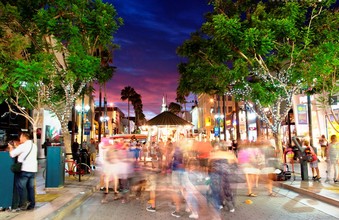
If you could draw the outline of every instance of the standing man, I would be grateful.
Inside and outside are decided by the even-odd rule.
[[[18,178],[15,184],[15,186],[19,194],[19,207],[24,207],[25,197],[27,191],[27,199],[29,203],[26,210],[32,210],[35,206],[35,195],[34,184],[35,174],[38,170],[37,153],[37,145],[32,142],[28,133],[21,133],[19,137],[20,139],[20,145],[14,149],[13,145],[9,144],[9,150],[11,158],[18,157],[18,162],[22,162],[22,171],[18,174]]]
[[[95,165],[97,152],[95,140],[92,138],[91,137],[90,142],[88,145],[88,150],[90,157],[90,164],[93,170],[94,168],[95,170]]]

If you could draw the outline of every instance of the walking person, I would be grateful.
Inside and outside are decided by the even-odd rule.
[[[157,177],[157,173],[153,172],[152,173],[148,175],[148,188],[150,192],[150,198],[149,200],[150,206],[149,206],[145,209],[150,212],[156,212],[156,195]]]
[[[18,175],[15,184],[17,190],[19,195],[19,207],[29,210],[33,210],[35,206],[35,191],[34,187],[35,181],[35,175],[38,171],[37,152],[37,145],[32,142],[28,133],[22,132],[19,137],[20,143],[14,150],[14,146],[10,144],[8,145],[9,147],[10,156],[13,158],[18,156],[18,162],[22,162],[22,171]],[[27,193],[27,198],[28,204],[27,209],[24,203],[26,198]]]
[[[221,149],[218,145],[215,145],[213,152],[211,152],[209,160],[209,167],[210,187],[213,199],[213,204],[217,210],[221,210],[226,206],[229,212],[235,212],[235,188],[231,187],[232,175],[236,175],[237,171],[237,159],[233,151],[228,151],[227,148],[225,150]]]
[[[325,182],[329,182],[332,169],[333,167],[333,179],[334,183],[338,183],[339,181],[339,143],[336,135],[331,135],[330,140],[331,141],[328,146],[327,153],[327,169],[326,174],[327,172],[327,177]]]

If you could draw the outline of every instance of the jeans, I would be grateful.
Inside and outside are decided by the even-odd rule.
[[[28,208],[34,208],[35,206],[35,196],[34,183],[35,173],[22,171],[18,176],[16,184],[16,187],[18,191],[19,197],[19,207],[25,206],[24,205],[26,197],[26,192],[27,194],[27,199],[30,204],[29,204]]]

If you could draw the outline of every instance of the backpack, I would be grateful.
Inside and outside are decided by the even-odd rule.
[[[311,147],[307,147],[304,151],[304,159],[308,162],[312,162],[314,160],[311,149],[309,148]]]

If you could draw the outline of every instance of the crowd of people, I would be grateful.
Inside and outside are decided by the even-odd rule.
[[[243,142],[239,143],[233,142],[227,145],[223,142],[194,141],[190,142],[182,134],[175,143],[170,137],[165,142],[161,139],[148,143],[139,143],[136,139],[126,142],[122,140],[111,143],[103,141],[100,145],[99,149],[101,161],[104,168],[101,185],[105,190],[102,202],[107,203],[107,196],[109,192],[110,183],[113,183],[115,198],[122,198],[123,204],[128,198],[127,194],[134,183],[140,183],[139,179],[145,179],[148,185],[150,204],[146,211],[157,212],[156,200],[158,174],[171,175],[172,199],[175,209],[170,215],[180,218],[182,209],[191,213],[189,217],[195,219],[199,218],[199,206],[198,201],[188,184],[190,172],[197,172],[197,176],[205,176],[206,183],[209,187],[209,200],[217,212],[224,209],[235,213],[236,207],[235,199],[237,184],[237,177],[238,173],[244,173],[248,190],[247,197],[254,197],[259,196],[255,191],[261,182],[266,184],[267,195],[273,197],[277,196],[273,189],[273,180],[276,180],[277,169],[283,167],[281,159],[277,157],[277,149],[268,141]],[[334,182],[338,182],[338,166],[339,150],[335,134],[324,151],[328,165],[328,175],[334,168]],[[318,157],[309,162],[314,180],[321,179],[318,164]],[[317,155],[307,140],[303,140],[301,144],[303,149],[310,149],[312,155]],[[143,167],[149,162],[154,172],[143,175],[143,170],[139,167]],[[198,168],[193,170],[189,163],[192,158],[197,162]],[[137,181],[132,180],[137,176]]]
[[[238,143],[234,141],[227,144],[221,141],[198,141],[188,140],[181,134],[177,141],[173,141],[170,137],[164,141],[160,139],[149,143],[141,142],[134,137],[130,140],[120,139],[113,141],[104,137],[98,146],[92,138],[82,149],[86,149],[88,154],[89,162],[93,170],[98,164],[102,169],[100,180],[100,187],[104,191],[101,203],[108,203],[110,198],[120,199],[122,203],[127,203],[131,193],[135,193],[135,198],[139,198],[143,189],[147,188],[149,192],[149,205],[146,211],[157,212],[157,188],[159,175],[170,175],[170,189],[172,193],[171,199],[175,207],[171,215],[175,217],[180,217],[183,210],[190,213],[189,218],[199,219],[199,202],[190,185],[189,174],[196,171],[196,176],[203,176],[206,184],[209,189],[206,198],[218,213],[222,210],[236,212],[236,206],[235,200],[238,174],[244,173],[249,197],[255,197],[259,194],[254,190],[259,187],[259,182],[265,182],[268,196],[275,197],[272,182],[275,178],[277,168],[281,167],[281,158],[277,158],[277,149],[271,143],[266,141],[242,142]],[[14,208],[34,209],[35,205],[34,186],[34,180],[37,169],[37,147],[26,133],[22,133],[16,141],[8,144],[8,150],[13,158],[17,157],[19,161],[23,163],[21,172],[15,174]],[[339,144],[336,135],[332,135],[329,141],[318,142],[327,146],[320,155],[327,164],[326,182],[329,182],[332,174],[334,184],[339,181]],[[318,165],[319,159],[315,149],[310,144],[308,140],[301,140],[300,144],[303,152],[311,152],[308,160],[312,173],[313,180],[319,180],[321,176]],[[149,172],[145,172],[145,168],[148,163],[152,164]],[[114,196],[109,197],[111,188]],[[73,158],[79,155],[73,153]],[[293,154],[288,160],[293,160]],[[78,150],[79,145],[74,145]],[[195,162],[193,167],[191,161]]]

